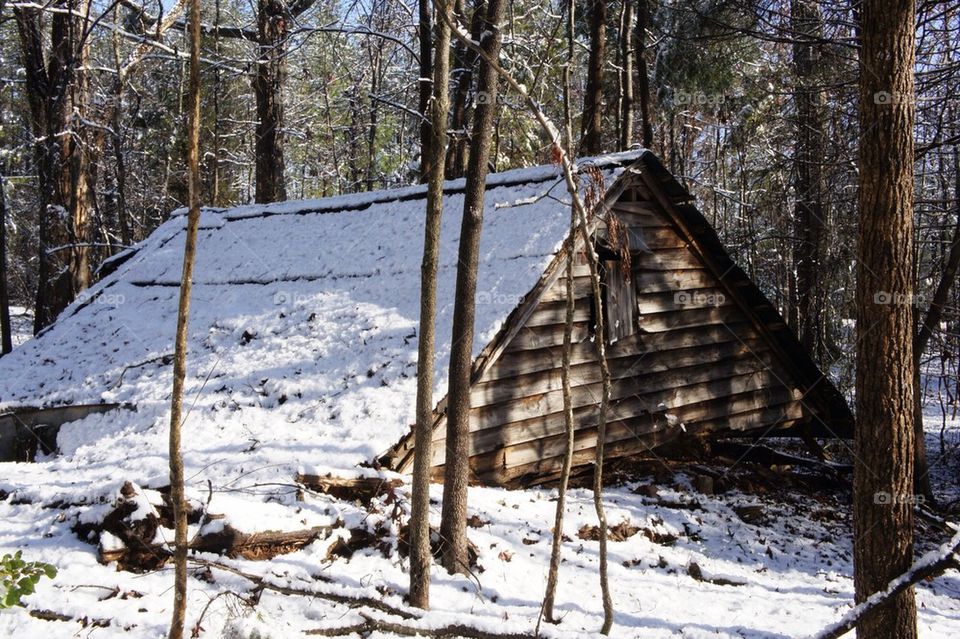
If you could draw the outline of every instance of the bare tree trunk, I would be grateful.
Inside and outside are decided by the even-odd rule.
[[[791,0],[791,22],[796,40],[793,46],[793,64],[796,80],[794,96],[796,107],[795,186],[795,237],[794,260],[796,275],[796,326],[802,346],[818,361],[823,359],[823,309],[824,303],[820,281],[825,221],[822,168],[823,146],[822,92],[818,88],[815,76],[819,60],[818,49],[814,41],[822,35],[820,11],[814,0]]]
[[[286,200],[285,176],[285,164],[283,144],[284,111],[283,102],[283,90],[286,73],[286,49],[287,25],[291,17],[284,0],[258,0],[258,55],[254,85],[257,109],[257,122],[255,136],[255,201],[261,204]]]
[[[469,438],[470,394],[479,247],[482,228],[487,171],[498,92],[498,73],[491,65],[481,60],[479,68],[478,96],[485,96],[477,101],[468,167],[460,239],[452,334],[456,336],[451,348],[449,375],[443,503],[441,525],[441,537],[443,541],[443,563],[449,572],[466,572],[468,567],[466,527],[469,472]],[[487,6],[480,46],[490,59],[499,59],[501,39],[500,23],[503,17],[505,0],[489,0]]]
[[[920,388],[921,360],[934,330],[939,326],[947,303],[948,296],[960,270],[960,203],[958,203],[957,222],[951,241],[950,250],[943,271],[928,308],[916,329],[913,344],[914,372],[914,386],[915,490],[930,500],[935,500],[929,478],[929,464],[927,459],[921,393]],[[960,199],[960,149],[954,146],[954,162],[955,192]]]
[[[605,60],[607,4],[604,0],[590,0],[589,5],[590,31],[590,45],[582,122],[582,131],[581,150],[587,154],[599,154],[602,150],[603,83],[603,73]]]
[[[637,73],[637,88],[641,125],[641,143],[644,148],[650,148],[653,143],[652,108],[651,103],[647,63],[646,58],[646,30],[650,22],[649,15],[648,0],[637,0],[637,16],[635,32],[636,36],[635,50]]]
[[[567,260],[565,278],[566,296],[561,378],[565,433],[566,440],[559,484],[547,583],[542,610],[543,617],[550,623],[555,623],[554,606],[559,574],[565,510],[565,500],[571,470],[575,435],[575,425],[572,406],[572,392],[570,378],[572,335],[575,306],[575,298],[573,288],[573,269],[576,245],[577,216],[575,208],[571,207],[570,227],[567,244]],[[567,0],[567,58],[564,70],[564,125],[567,155],[572,154],[571,78],[574,61],[575,31],[575,0]]]
[[[39,216],[38,286],[35,307],[34,331],[38,332],[54,321],[56,317],[90,282],[89,253],[89,220],[93,202],[87,147],[88,131],[84,123],[89,95],[89,83],[86,71],[89,49],[84,25],[90,10],[90,0],[60,0],[51,18],[49,54],[45,56],[45,41],[41,21],[43,9],[31,7],[14,8],[25,74],[25,90],[29,107],[38,176]]]
[[[420,330],[418,345],[418,359],[416,413],[410,527],[410,585],[409,600],[412,606],[428,608],[429,598],[431,554],[429,520],[429,485],[432,460],[434,355],[437,276],[441,223],[443,211],[443,186],[449,100],[447,86],[449,70],[450,18],[452,11],[452,0],[433,0],[441,17],[437,22],[436,34],[437,48],[436,62],[433,68],[433,95],[426,105],[424,113],[429,112],[431,125],[429,136],[431,143],[426,147],[430,155],[425,164],[430,168],[425,225],[425,237],[421,273]],[[430,41],[429,35],[420,35]]]
[[[472,42],[468,42],[462,34],[456,33],[457,38],[475,50],[483,61],[494,69],[522,99],[550,140],[553,151],[562,169],[564,179],[578,223],[590,269],[593,285],[592,290],[597,317],[597,340],[598,357],[604,389],[599,410],[597,455],[602,459],[606,429],[606,418],[610,394],[610,374],[606,359],[606,351],[603,339],[604,329],[602,297],[599,285],[598,257],[589,236],[586,207],[579,194],[572,161],[563,148],[559,131],[542,109],[539,104],[514,77],[500,66],[498,61]],[[612,626],[613,618],[613,608],[607,579],[606,560],[606,542],[607,526],[602,504],[602,496],[596,489],[597,480],[602,485],[602,464],[596,469],[594,500],[598,515],[601,536],[600,555],[600,574],[604,613],[604,623],[601,632],[608,633]]]
[[[0,162],[0,355],[12,352],[12,335],[9,300],[6,246],[6,211],[5,188],[5,177],[6,167]]]
[[[185,621],[187,585],[187,507],[184,491],[184,469],[181,448],[181,437],[184,381],[186,372],[188,326],[193,273],[200,213],[199,139],[200,135],[200,0],[191,0],[189,24],[190,59],[188,111],[188,141],[187,156],[189,209],[186,233],[176,332],[169,438],[170,498],[174,516],[175,534],[174,562],[175,566],[174,601],[169,639],[182,639]]]
[[[435,157],[431,150],[433,126],[429,111],[433,91],[431,78],[434,74],[432,58],[431,18],[432,8],[432,0],[419,0],[418,9],[419,64],[420,74],[418,84],[419,94],[418,111],[421,115],[420,134],[421,160],[420,173],[421,181],[425,182],[429,180],[432,173],[430,158]]]
[[[913,556],[914,375],[912,298],[913,214],[915,7],[914,0],[865,0],[861,7],[860,91],[859,192],[860,225],[857,294],[857,344],[854,500],[854,575],[856,602],[861,603],[911,567]],[[859,637],[894,637],[908,639],[917,636],[915,599],[912,588],[891,599],[877,614],[858,623]]]
[[[633,21],[634,21],[632,0],[622,0],[619,40],[621,67],[619,75],[620,79],[620,133],[619,146],[620,150],[626,150],[630,148],[633,142],[633,121],[634,107],[633,64],[634,54],[633,50],[634,38]]]
[[[477,55],[469,48],[462,45],[457,49],[455,77],[456,81],[452,109],[451,128],[452,132],[446,166],[448,179],[462,177],[466,169],[468,154],[468,98],[474,75],[473,71],[477,61]],[[470,25],[471,38],[479,42],[486,6],[485,0],[475,0]]]

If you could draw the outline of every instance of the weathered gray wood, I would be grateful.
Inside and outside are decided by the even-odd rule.
[[[503,452],[499,450],[496,454],[479,456],[472,460],[477,481],[507,485],[514,485],[520,482],[524,485],[529,485],[530,480],[540,483],[551,481],[559,471],[562,458],[545,456],[526,464],[518,464],[508,468],[503,465],[505,461]],[[681,437],[711,432],[707,425],[694,424],[687,427],[687,433],[677,429],[663,430],[640,434],[628,430],[619,423],[608,425],[608,432],[613,434],[608,438],[605,447],[609,458],[637,455],[655,455],[657,447]],[[767,430],[776,423],[775,431],[786,430],[799,424],[802,420],[782,419],[784,413],[774,406],[768,413],[781,417],[772,417],[765,421],[756,420],[754,428],[762,432]],[[595,457],[595,434],[592,446],[581,438],[578,449],[574,453],[573,466],[588,466]],[[619,437],[615,434],[621,427],[623,436]],[[548,454],[549,450],[545,449],[543,453]]]
[[[618,261],[605,261],[603,265],[605,292],[604,308],[607,315],[605,325],[609,343],[614,343],[634,334],[637,329],[637,307],[636,290],[628,274],[623,271],[625,267]]]
[[[670,271],[647,271],[641,270],[633,274],[639,291],[643,294],[648,293],[670,291],[683,291],[694,289],[715,288],[719,286],[716,278],[706,270],[702,269],[694,269]]]
[[[688,349],[681,354],[656,352],[646,356],[627,357],[608,360],[613,381],[623,381],[625,386],[636,387],[630,392],[643,393],[679,387],[713,379],[725,379],[733,375],[762,371],[775,365],[766,347],[756,343],[758,350],[752,350],[737,341],[706,349]],[[555,368],[502,380],[474,384],[470,401],[475,409],[512,402],[527,398],[540,397],[543,393],[560,391],[561,387],[561,374]],[[594,361],[570,367],[571,385],[575,387],[598,383],[600,379],[598,367]],[[707,357],[715,354],[724,354],[723,358]]]
[[[714,380],[677,389],[669,389],[640,396],[627,394],[617,398],[610,405],[610,418],[615,421],[640,420],[648,423],[650,430],[732,414],[757,410],[767,405],[797,401],[797,396],[792,389],[763,385],[771,383],[770,376],[761,373],[751,384],[750,375],[743,375],[724,380]],[[490,422],[478,424],[478,429],[471,433],[472,455],[492,450],[511,443],[526,442],[563,433],[564,426],[562,410],[528,417],[520,412],[513,416],[501,416]],[[574,414],[578,429],[594,426],[596,420],[596,389],[592,396],[582,387],[574,391]],[[441,437],[436,440],[435,461],[443,458],[444,441]],[[624,390],[615,386],[613,391],[616,396]],[[729,389],[725,395],[720,395],[724,388]]]
[[[724,305],[662,313],[641,314],[638,319],[640,333],[654,333],[687,328],[703,327],[713,325],[727,325],[746,321],[746,317],[738,307],[731,305]]]
[[[565,318],[565,305],[560,302],[555,302],[551,303],[541,303],[529,318],[525,326],[533,326],[563,325]],[[574,322],[588,322],[590,319],[590,305],[586,299],[581,298],[576,303],[574,314]]]
[[[706,328],[678,329],[674,331],[644,335],[636,335],[615,344],[608,350],[608,359],[613,360],[619,358],[650,357],[655,353],[663,352],[665,356],[683,357],[690,353],[672,352],[692,348],[700,348],[733,342],[750,346],[755,335],[750,324],[734,324],[711,326]],[[560,353],[555,347],[536,350],[507,353],[497,362],[488,368],[478,382],[506,379],[512,376],[556,368],[560,361]],[[572,365],[596,362],[595,350],[591,343],[573,344],[571,359]]]

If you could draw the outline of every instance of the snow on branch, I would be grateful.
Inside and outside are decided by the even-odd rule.
[[[857,624],[889,600],[924,579],[938,575],[950,568],[960,568],[960,532],[957,532],[952,539],[938,549],[926,554],[906,572],[890,582],[885,590],[876,592],[865,601],[853,608],[839,620],[812,636],[811,639],[835,639],[854,629]]]

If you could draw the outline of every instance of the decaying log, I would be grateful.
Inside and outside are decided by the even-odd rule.
[[[110,626],[112,622],[110,619],[103,618],[75,617],[49,610],[41,609],[35,609],[27,611],[31,617],[45,621],[72,622],[76,622],[85,628],[90,627],[105,628]]]
[[[315,636],[342,636],[356,634],[364,635],[375,631],[397,635],[415,637],[419,636],[440,639],[456,639],[460,638],[475,639],[536,639],[540,636],[536,632],[500,633],[487,631],[463,624],[453,624],[441,627],[425,628],[377,619],[361,612],[364,622],[338,628],[328,628],[308,630],[304,634]]]
[[[377,497],[385,495],[402,485],[402,481],[398,479],[388,479],[381,477],[344,478],[331,476],[322,476],[297,473],[294,481],[308,489],[326,494],[342,500],[368,502]]]
[[[313,542],[330,534],[332,527],[315,527],[309,529],[283,532],[271,531],[245,533],[227,525],[218,531],[195,537],[188,545],[190,550],[224,555],[230,558],[241,558],[251,560],[268,560],[278,555],[291,553],[301,549]],[[107,549],[100,547],[99,558],[102,563],[118,562],[120,569],[134,571],[155,570],[166,563],[172,555],[169,547],[165,544],[154,544],[139,539],[124,547]]]
[[[127,481],[122,488],[116,506],[99,525],[85,527],[77,533],[100,533],[99,558],[102,563],[118,562],[120,569],[138,572],[158,569],[171,559],[171,548],[165,543],[156,543],[157,534],[161,527],[171,528],[172,518],[167,495],[162,495],[166,503],[155,506],[149,503],[140,488]],[[227,523],[215,529],[196,536],[187,546],[194,551],[221,554],[231,558],[261,560],[296,551],[331,533],[333,527],[327,526],[291,531],[266,531],[250,533],[239,531]],[[198,523],[202,516],[205,521],[223,519],[222,515],[204,513],[192,509],[187,518],[192,523]]]

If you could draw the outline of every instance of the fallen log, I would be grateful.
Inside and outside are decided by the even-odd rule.
[[[164,504],[153,505],[140,488],[131,482],[126,482],[121,489],[114,509],[97,525],[86,525],[76,531],[84,538],[94,532],[99,535],[99,560],[103,563],[117,562],[120,569],[138,572],[156,570],[168,562],[171,556],[171,547],[158,533],[163,528],[172,528],[172,514],[166,502],[167,496],[163,494]],[[244,532],[225,523],[206,526],[207,530],[194,537],[188,544],[190,550],[224,555],[231,558],[242,558],[252,560],[264,560],[299,550],[313,542],[330,534],[335,526],[323,526],[291,531],[270,531]],[[202,513],[200,509],[191,509],[187,519],[193,523],[223,519],[222,515]]]
[[[221,530],[197,536],[188,544],[189,550],[223,555],[230,558],[241,558],[251,560],[269,560],[278,555],[291,553],[301,549],[318,539],[328,536],[334,527],[314,527],[309,529],[283,532],[271,531],[245,533],[225,524]],[[121,569],[134,571],[155,570],[167,562],[172,555],[168,544],[143,543],[140,539],[138,543],[121,547],[100,547],[99,559],[103,563],[118,562]]]
[[[296,473],[295,482],[310,490],[322,493],[343,500],[368,502],[375,498],[388,494],[403,484],[400,479],[389,479],[381,477],[369,477],[347,478]]]
[[[305,634],[313,636],[341,636],[357,634],[365,635],[374,632],[390,633],[395,635],[415,637],[431,637],[435,639],[539,639],[540,635],[535,632],[512,632],[501,633],[482,630],[475,627],[463,624],[452,624],[440,627],[420,627],[385,620],[381,620],[360,612],[364,622],[338,628],[327,628],[306,630]]]
[[[75,617],[50,610],[40,609],[32,609],[27,612],[31,617],[45,621],[70,622],[76,622],[85,628],[89,627],[104,628],[111,626],[112,620],[104,618]]]

